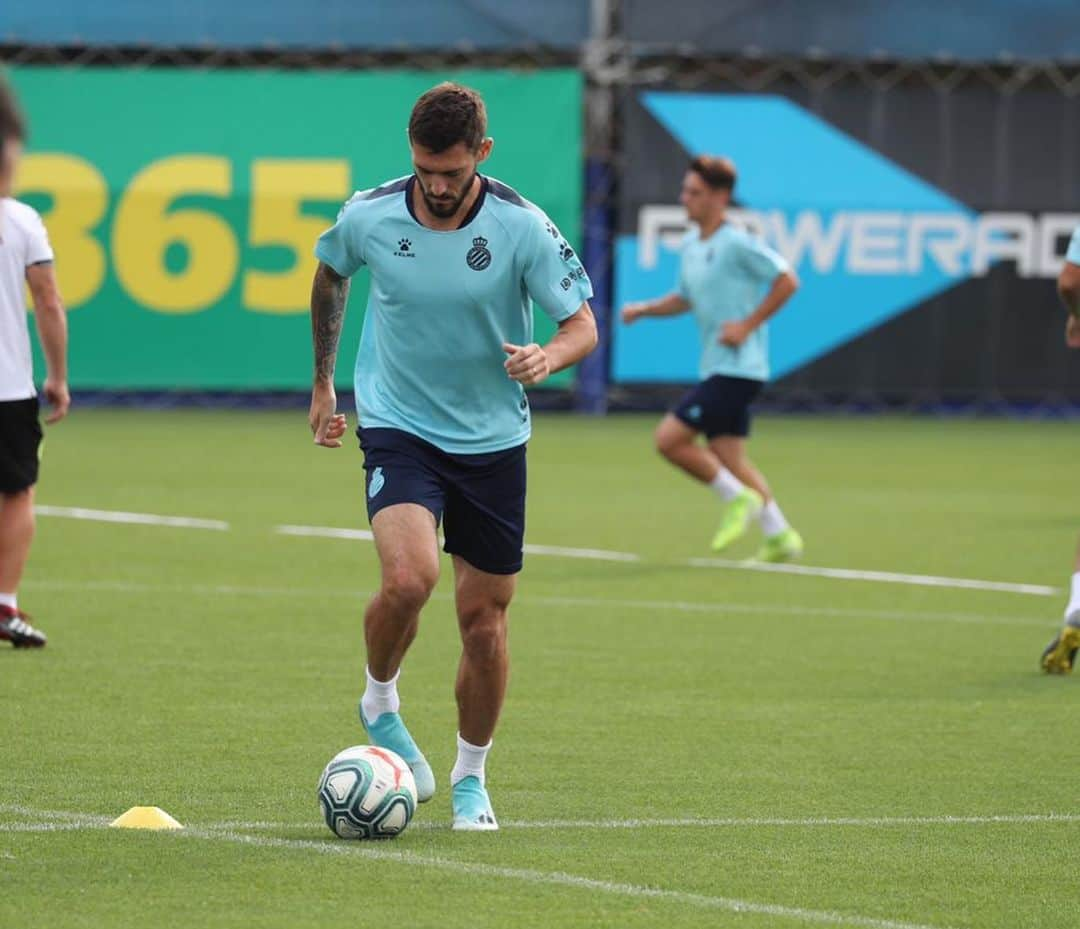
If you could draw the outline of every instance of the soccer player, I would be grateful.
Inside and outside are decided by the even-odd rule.
[[[799,285],[787,262],[763,242],[727,220],[727,214],[736,180],[735,165],[727,159],[700,155],[691,162],[683,180],[680,199],[691,222],[697,226],[684,239],[677,291],[657,300],[627,304],[622,310],[622,321],[629,325],[642,318],[675,316],[693,310],[703,343],[699,374],[702,380],[661,421],[655,433],[656,448],[664,457],[698,481],[711,487],[726,503],[720,525],[712,541],[712,550],[722,551],[744,534],[752,517],[758,517],[765,538],[756,558],[766,561],[784,561],[798,557],[804,549],[801,537],[788,523],[763,476],[748,457],[746,448],[751,422],[751,406],[769,377],[766,323],[788,301]],[[705,436],[705,445],[697,443],[699,433]]]
[[[1066,674],[1072,671],[1077,653],[1080,648],[1080,552],[1079,550],[1071,583],[1070,598],[1065,610],[1063,628],[1044,651],[1041,657],[1041,666],[1046,673]],[[1063,268],[1058,279],[1058,289],[1060,297],[1068,313],[1065,334],[1066,346],[1075,349],[1080,348],[1080,226],[1071,238]]]
[[[56,423],[66,415],[70,402],[67,380],[67,338],[66,317],[53,270],[53,255],[42,220],[31,207],[12,198],[15,175],[27,131],[12,91],[0,80],[0,640],[10,642],[16,648],[45,646],[46,634],[32,626],[18,607],[17,593],[34,535],[33,495],[38,476],[42,432],[39,420],[39,403],[34,383],[24,288],[28,283],[33,300],[37,330],[46,356],[47,372],[43,392],[52,409],[46,423]]]
[[[432,770],[399,715],[398,676],[402,661],[418,630],[419,616],[439,577],[437,529],[442,520],[446,552],[452,556],[457,616],[463,648],[455,684],[458,713],[457,758],[450,776],[454,830],[482,831],[498,829],[486,787],[485,763],[504,698],[508,678],[507,613],[522,564],[530,412],[525,390],[586,356],[597,344],[596,326],[590,307],[591,285],[578,258],[546,215],[508,186],[477,171],[492,149],[484,103],[476,91],[446,82],[420,96],[407,125],[414,173],[354,195],[316,245],[317,269],[311,293],[315,370],[310,422],[317,445],[340,447],[346,418],[335,411],[334,366],[351,276],[366,265],[372,279],[355,372],[358,435],[364,455],[368,511],[381,568],[381,586],[365,611],[366,685],[358,711],[371,742],[400,754],[414,773],[419,801],[428,801],[436,790]],[[533,341],[530,296],[558,326],[557,332],[543,348]]]

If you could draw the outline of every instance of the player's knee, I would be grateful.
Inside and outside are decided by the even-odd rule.
[[[384,572],[382,584],[382,595],[400,609],[412,612],[419,611],[428,600],[438,578],[422,570],[418,570],[411,566],[396,566]]]
[[[464,650],[471,660],[482,664],[496,661],[506,652],[507,636],[506,607],[500,604],[479,604],[461,614],[462,641]]]
[[[654,435],[654,441],[655,447],[658,453],[666,458],[670,458],[684,442],[681,437],[676,436],[662,426],[658,427]]]

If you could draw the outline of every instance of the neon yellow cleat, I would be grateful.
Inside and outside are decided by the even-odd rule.
[[[1072,672],[1076,655],[1080,647],[1080,628],[1072,625],[1066,625],[1044,651],[1041,657],[1041,668],[1048,674],[1067,674]]]
[[[756,560],[766,562],[784,562],[796,559],[802,555],[804,548],[803,540],[797,531],[791,527],[784,531],[766,539],[756,556]]]
[[[747,530],[750,520],[760,512],[763,502],[759,494],[750,488],[744,487],[742,491],[725,506],[720,525],[711,543],[712,550],[719,553],[741,537]]]

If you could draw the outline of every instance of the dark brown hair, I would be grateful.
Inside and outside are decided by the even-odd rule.
[[[410,117],[408,131],[411,141],[437,154],[447,150],[460,142],[471,152],[478,151],[485,137],[487,130],[487,116],[485,104],[477,92],[464,86],[450,82],[443,82],[424,93],[415,104]]]
[[[26,139],[26,125],[17,103],[15,96],[7,82],[0,75],[0,148],[9,139],[15,139],[21,141]]]
[[[734,164],[730,159],[707,155],[699,155],[690,162],[689,169],[698,174],[709,187],[715,190],[723,190],[732,191],[735,185],[737,176]]]

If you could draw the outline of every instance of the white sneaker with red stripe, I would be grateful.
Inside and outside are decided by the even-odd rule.
[[[15,648],[24,648],[45,647],[47,640],[46,634],[26,622],[29,618],[25,613],[0,604],[0,641],[10,641]]]

